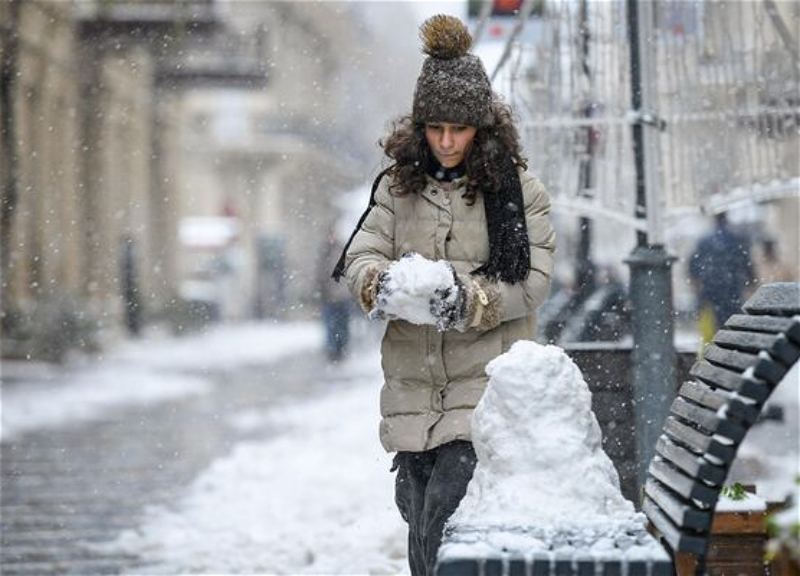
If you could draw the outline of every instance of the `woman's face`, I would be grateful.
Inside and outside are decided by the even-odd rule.
[[[454,167],[461,163],[468,152],[476,133],[476,128],[468,125],[450,123],[446,122],[430,122],[425,124],[425,133],[428,144],[435,157],[443,167],[448,168]]]

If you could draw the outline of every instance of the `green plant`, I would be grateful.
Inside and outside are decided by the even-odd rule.
[[[721,494],[727,497],[732,500],[739,501],[743,500],[747,498],[747,494],[744,488],[741,484],[737,482],[729,486],[724,486],[721,491]]]

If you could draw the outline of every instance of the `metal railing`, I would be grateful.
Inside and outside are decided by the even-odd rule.
[[[689,210],[722,211],[748,197],[773,198],[799,194],[798,132],[800,127],[800,64],[796,45],[797,25],[792,19],[790,3],[746,2],[731,0],[688,2],[652,0],[653,32],[646,45],[650,48],[652,109],[643,111],[643,121],[662,128],[657,139],[657,203],[647,210],[658,210],[667,228]],[[531,168],[540,175],[561,210],[591,217],[603,216],[643,231],[648,223],[636,215],[635,179],[630,126],[639,117],[630,111],[630,74],[626,1],[549,0],[541,25],[543,32],[536,41],[517,44],[505,68],[506,91],[521,119],[522,135]]]

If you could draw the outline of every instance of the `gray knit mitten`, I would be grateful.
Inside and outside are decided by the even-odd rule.
[[[484,331],[497,327],[501,321],[501,299],[499,286],[481,276],[454,273],[454,288],[457,292],[457,298],[446,292],[438,298],[431,301],[431,311],[438,319],[436,326],[441,331],[453,329],[463,332],[472,329]]]
[[[435,327],[441,332],[456,328],[463,323],[467,307],[467,289],[457,273],[450,267],[453,276],[453,285],[435,289],[433,297],[430,300],[430,310],[431,314],[436,320]]]

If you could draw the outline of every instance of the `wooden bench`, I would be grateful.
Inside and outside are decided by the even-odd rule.
[[[711,344],[690,372],[693,378],[683,384],[673,404],[656,447],[656,455],[650,465],[645,486],[643,509],[659,536],[673,553],[678,574],[702,570],[714,513],[719,494],[738,449],[750,428],[757,421],[770,394],[800,357],[800,284],[781,283],[762,287],[744,306],[744,313],[732,316],[716,334]]]
[[[653,576],[702,573],[716,504],[737,450],[749,430],[757,421],[770,394],[800,357],[800,284],[780,283],[762,287],[744,306],[744,314],[734,315],[728,320],[690,372],[691,378],[682,385],[673,403],[656,446],[656,454],[650,464],[644,489],[642,509],[649,519],[651,530],[668,554],[630,560],[603,560],[587,551],[591,542],[581,542],[577,536],[570,542],[570,535],[555,535],[563,541],[550,552],[529,553],[524,550],[508,547],[471,557],[445,558],[436,565],[438,576],[531,576],[604,575]],[[449,544],[471,545],[480,541],[482,535],[465,533],[450,529],[445,534],[443,548]],[[650,534],[627,534],[628,539],[644,542]],[[531,526],[529,535],[537,536],[535,528]],[[564,540],[570,545],[564,553]],[[520,533],[520,527],[509,531]]]

